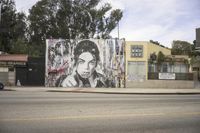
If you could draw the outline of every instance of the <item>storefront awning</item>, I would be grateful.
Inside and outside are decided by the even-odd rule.
[[[0,56],[0,66],[6,66],[21,65],[25,65],[28,60],[28,55],[20,54],[3,54],[1,55]]]

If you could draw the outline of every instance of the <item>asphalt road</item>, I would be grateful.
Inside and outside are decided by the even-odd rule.
[[[200,95],[130,95],[98,94],[74,93],[44,92],[32,92],[2,91],[0,93],[0,133],[136,133],[186,133],[200,133]]]

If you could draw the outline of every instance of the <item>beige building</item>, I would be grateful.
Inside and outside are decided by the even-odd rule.
[[[147,80],[148,76],[148,61],[150,57],[150,55],[154,53],[157,55],[160,50],[164,55],[171,55],[171,50],[168,48],[163,47],[150,42],[144,41],[126,41],[126,72],[127,78],[126,76],[126,81],[142,81]]]
[[[184,57],[174,56],[171,55],[171,49],[167,48],[163,46],[153,42],[141,41],[126,41],[126,45],[125,49],[126,55],[126,87],[129,88],[193,88],[194,84],[193,79],[193,74],[188,72],[190,71],[189,70],[188,57]],[[164,55],[164,59],[162,63],[158,64],[158,53],[161,51]]]

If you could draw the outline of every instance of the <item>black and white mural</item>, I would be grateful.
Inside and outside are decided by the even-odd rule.
[[[45,82],[46,86],[70,87],[124,87],[124,72],[125,68],[124,63],[124,51],[125,41],[117,39],[101,39],[79,40],[75,40],[53,39],[46,39],[46,75]]]

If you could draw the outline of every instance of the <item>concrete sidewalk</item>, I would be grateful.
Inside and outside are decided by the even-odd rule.
[[[11,87],[7,86],[6,88],[5,86],[5,90],[23,91],[34,91],[51,92],[65,92],[82,93],[96,93],[113,94],[200,94],[200,88],[190,89],[169,89],[157,88],[153,89],[141,88],[71,88],[53,87]]]

